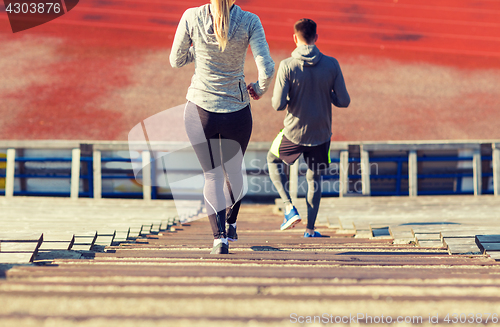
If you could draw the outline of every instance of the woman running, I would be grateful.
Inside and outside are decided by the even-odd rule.
[[[178,68],[190,63],[195,62],[195,72],[186,96],[187,102],[184,114],[185,125],[187,133],[204,173],[205,183],[203,192],[207,211],[214,238],[212,254],[228,254],[228,241],[237,241],[236,220],[244,188],[242,161],[252,132],[252,119],[249,92],[254,99],[258,100],[268,89],[274,73],[274,63],[270,55],[263,28],[259,18],[254,14],[244,11],[231,0],[211,0],[210,4],[186,10],[179,22],[171,50],[170,61],[172,67]],[[250,45],[259,73],[259,80],[246,86],[243,73],[246,54]],[[226,217],[228,225],[226,234]]]

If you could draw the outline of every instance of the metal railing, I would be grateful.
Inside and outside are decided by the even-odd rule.
[[[339,166],[338,173],[323,176],[323,180],[336,182],[339,186],[337,191],[323,192],[325,196],[345,196],[356,191],[364,195],[407,195],[411,196],[439,194],[500,194],[500,142],[483,140],[462,142],[441,141],[427,142],[364,142],[360,143],[332,142],[331,149],[337,151],[338,157],[331,158],[333,163]],[[8,197],[19,195],[65,196],[73,198],[89,197],[98,199],[104,197],[141,197],[146,200],[159,198],[158,188],[151,183],[155,171],[146,168],[138,178],[142,180],[142,192],[103,192],[102,181],[108,179],[131,179],[135,178],[132,170],[110,171],[102,168],[104,163],[115,162],[141,163],[144,168],[151,162],[151,151],[142,151],[139,158],[102,157],[102,151],[129,151],[128,142],[48,141],[0,141],[0,149],[6,149],[6,158],[0,157],[0,162],[5,168],[5,191],[0,193]],[[70,192],[46,192],[23,190],[14,190],[14,179],[28,180],[34,178],[70,179]],[[57,162],[70,164],[69,171],[47,174],[39,174],[27,173],[16,168],[16,164],[21,165],[30,162]],[[54,157],[16,156],[16,149],[65,149],[71,152],[71,156]],[[428,163],[447,163],[470,162],[470,169],[462,169],[428,172],[422,169],[422,165]],[[430,179],[450,179],[455,181],[455,189],[439,189],[431,190],[419,189],[419,183]],[[290,167],[290,192],[293,198],[298,196],[297,191],[299,175],[303,174],[296,163]],[[373,174],[370,167],[375,163],[394,163],[394,171],[377,174]],[[376,185],[378,181],[391,181],[395,186],[391,191],[378,191],[372,184]],[[270,143],[252,143],[247,151],[267,151]],[[165,142],[156,144],[154,149],[179,149],[180,144]],[[462,191],[462,182],[464,178],[473,178],[473,190]],[[493,178],[493,191],[483,187],[482,179]],[[349,181],[360,181],[361,190],[351,190]],[[404,155],[380,155],[385,151],[402,151]],[[472,155],[460,156],[458,151],[468,150]],[[490,163],[492,167],[491,171],[483,171],[483,166]],[[360,168],[357,173],[349,172],[354,164]],[[358,146],[358,153],[350,151]],[[449,151],[457,151],[456,155],[450,155]],[[482,153],[487,148],[492,149],[487,153]],[[81,191],[81,182],[86,186]]]

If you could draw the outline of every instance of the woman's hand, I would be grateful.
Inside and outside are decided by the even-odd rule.
[[[253,84],[254,86],[254,83],[250,83],[252,84],[247,85],[247,91],[248,91],[250,96],[255,100],[259,100],[260,98],[260,96],[258,96],[254,89]]]

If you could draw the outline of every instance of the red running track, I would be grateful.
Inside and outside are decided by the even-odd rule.
[[[0,39],[3,49],[1,66],[9,77],[0,83],[0,113],[4,118],[0,125],[0,139],[39,139],[54,138],[77,139],[124,139],[132,126],[170,104],[169,100],[154,100],[143,105],[153,108],[139,110],[124,99],[139,98],[133,68],[147,61],[145,55],[168,50],[179,19],[186,8],[202,5],[205,1],[179,1],[88,0],[81,2],[75,9],[56,20],[24,32],[12,34],[5,13],[0,13]],[[261,18],[272,52],[280,58],[294,49],[291,40],[293,22],[305,16],[318,22],[319,49],[346,62],[347,72],[360,70],[369,75],[370,69],[375,74],[390,75],[390,67],[381,73],[379,63],[396,63],[403,73],[416,65],[431,65],[445,71],[457,71],[464,78],[472,74],[480,82],[477,72],[497,73],[500,68],[500,1],[494,0],[358,0],[277,1],[244,0],[236,2],[244,9],[256,13]],[[455,138],[500,138],[491,124],[492,120],[498,118],[498,94],[489,90],[479,99],[473,94],[469,97],[471,105],[460,109],[461,116],[455,118],[457,95],[452,99],[445,94],[462,92],[458,86],[451,86],[436,98],[439,103],[422,104],[420,121],[412,115],[411,95],[401,95],[384,110],[371,111],[362,101],[355,104],[356,99],[373,99],[373,104],[387,100],[376,98],[362,86],[353,73],[345,78],[353,97],[354,113],[337,115],[346,122],[333,133],[337,140]],[[259,121],[272,114],[267,112],[257,117],[253,141],[268,141],[283,117],[272,118],[272,132],[262,131],[270,127]],[[453,127],[437,132],[437,125],[426,128],[431,112],[434,120],[451,119]],[[170,95],[176,105],[182,100],[187,85],[183,84]],[[384,121],[400,124],[402,131],[394,132],[384,127]],[[121,94],[122,102],[103,103],[103,99],[114,99],[115,94]],[[380,124],[378,129],[367,134],[370,123]],[[256,112],[270,104],[257,103]],[[403,83],[410,91],[413,85],[407,80]],[[391,112],[398,111],[398,119],[394,121]],[[488,74],[487,81],[498,81]],[[364,58],[364,63],[357,64],[358,58]],[[475,116],[479,121],[469,124]],[[438,106],[442,112],[432,112]],[[191,70],[179,73],[190,75]],[[165,58],[165,69],[170,69]],[[160,89],[162,85],[150,85]]]

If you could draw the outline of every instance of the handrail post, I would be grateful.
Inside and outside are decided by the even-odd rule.
[[[370,179],[371,169],[369,161],[369,153],[368,151],[363,149],[363,145],[361,147],[360,161],[361,169],[362,194],[367,196],[371,195],[371,186]]]
[[[146,200],[151,200],[151,189],[152,191],[151,184],[152,186],[151,179],[151,156],[149,151],[143,151],[142,154],[142,168],[143,166],[142,173],[143,195],[143,199]]]
[[[74,148],[76,149],[72,149],[71,180],[71,186],[70,197],[73,199],[78,199],[79,195],[80,177],[81,156],[81,152],[80,148]]]
[[[7,198],[13,197],[14,193],[15,173],[15,165],[16,149],[12,148],[8,148],[7,151],[6,175],[5,192],[5,197],[9,197]]]
[[[102,170],[101,155],[101,151],[99,150],[93,150],[93,183],[94,195],[94,199],[101,199],[102,197]]]
[[[494,193],[495,197],[500,195],[500,149],[497,148],[495,143],[493,144],[492,145],[492,157],[493,173]]]
[[[409,151],[408,160],[408,175],[409,195],[410,197],[414,197],[418,195],[418,176],[417,155],[417,151],[415,150],[411,150]]]
[[[349,180],[348,176],[349,164],[349,154],[348,150],[341,150],[340,153],[339,174],[339,197],[344,197],[349,191]]]
[[[482,194],[482,168],[481,155],[481,151],[482,150],[478,149],[474,151],[473,158],[473,175],[474,191],[474,195],[477,196]]]

